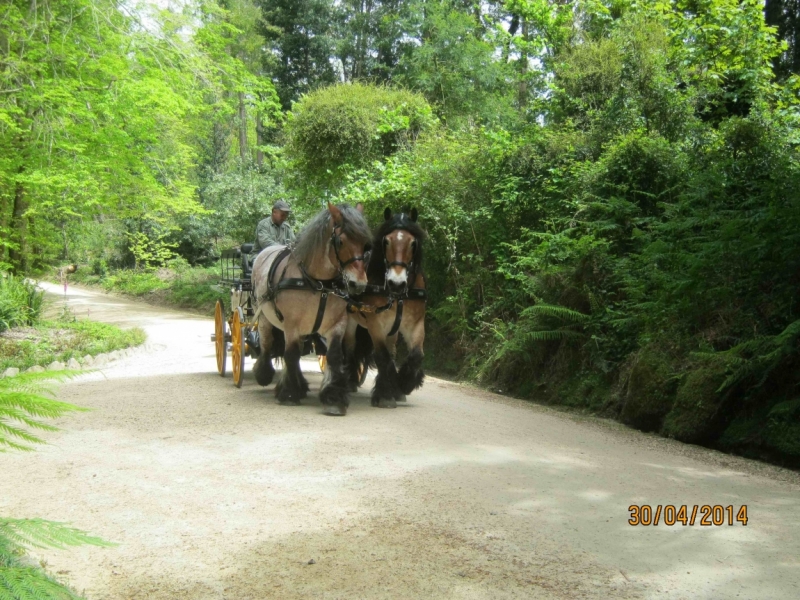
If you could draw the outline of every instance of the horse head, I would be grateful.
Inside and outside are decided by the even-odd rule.
[[[367,266],[369,262],[372,250],[372,245],[368,226],[360,210],[354,209],[346,205],[335,206],[328,202],[328,211],[330,215],[331,234],[330,238],[329,257],[332,263],[336,265],[350,292],[354,294],[361,294],[367,286]]]
[[[415,207],[408,213],[404,212],[393,214],[391,208],[387,207],[384,212],[384,223],[379,230],[385,270],[385,283],[390,292],[397,293],[403,293],[413,286],[415,278],[421,267],[422,255],[421,243],[425,236],[421,227],[417,224],[418,212]]]

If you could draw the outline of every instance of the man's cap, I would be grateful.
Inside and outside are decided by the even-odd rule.
[[[292,212],[288,203],[282,200],[278,200],[280,201],[275,202],[273,206],[273,210],[277,209],[283,211],[288,212]]]

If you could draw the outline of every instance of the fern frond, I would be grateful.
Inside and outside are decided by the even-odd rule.
[[[32,416],[42,418],[58,418],[70,412],[86,412],[88,409],[76,406],[72,404],[55,400],[31,393],[15,391],[13,392],[5,392],[0,389],[0,408],[9,407],[20,409]]]
[[[19,440],[33,444],[38,443],[44,443],[44,440],[25,430],[3,422],[0,417],[0,446],[7,446],[12,447],[18,450],[26,451],[34,449],[32,447],[23,445],[13,440]]]
[[[525,343],[560,340],[567,338],[573,338],[582,337],[582,333],[570,330],[561,329],[559,330],[551,330],[531,331],[520,335]]]
[[[589,317],[589,315],[561,306],[542,304],[536,304],[525,309],[522,314],[526,316],[542,315],[557,318],[566,321],[577,323],[585,322]]]
[[[52,394],[52,386],[47,384],[54,382],[61,382],[79,375],[80,371],[45,371],[37,373],[23,373],[16,376],[0,379],[0,394],[5,390],[14,391],[28,391],[31,393],[48,393]]]
[[[0,568],[0,600],[80,600],[80,597],[63,585],[50,577],[40,568],[34,567],[16,566],[18,567]]]
[[[8,449],[29,450],[33,449],[22,442],[33,444],[46,443],[43,439],[19,427],[20,424],[31,428],[46,431],[56,431],[57,428],[38,420],[46,418],[57,418],[71,412],[85,411],[86,409],[47,397],[41,394],[53,395],[52,389],[44,383],[54,380],[61,380],[74,376],[74,374],[51,373],[24,374],[14,378],[7,378],[0,380],[0,452]]]
[[[117,545],[71,527],[67,524],[39,519],[14,519],[2,518],[0,522],[0,538],[7,540],[11,543],[22,548],[53,548],[62,549],[68,546],[89,545],[110,547]]]

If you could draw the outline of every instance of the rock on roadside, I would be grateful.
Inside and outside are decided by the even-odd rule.
[[[3,378],[9,377],[13,377],[19,374],[20,370],[18,368],[14,367],[9,367],[3,372],[2,377]]]

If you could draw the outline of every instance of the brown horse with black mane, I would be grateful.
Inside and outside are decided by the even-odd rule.
[[[322,211],[302,229],[294,246],[270,246],[263,250],[254,261],[252,275],[261,352],[253,370],[258,383],[263,386],[270,385],[275,373],[270,352],[273,342],[273,326],[283,331],[285,336],[284,366],[275,390],[279,404],[297,405],[307,394],[309,388],[300,368],[301,345],[304,337],[316,333],[324,337],[327,347],[327,366],[319,397],[328,415],[345,415],[348,407],[348,375],[345,369],[343,342],[348,323],[348,297],[363,292],[367,284],[366,270],[371,250],[371,233],[361,212],[345,204],[334,206],[328,203],[328,208]]]
[[[354,313],[347,330],[347,346],[355,348],[353,359],[348,362],[350,387],[358,380],[358,366],[367,365],[374,360],[378,373],[372,393],[372,405],[385,408],[395,408],[397,401],[405,401],[405,396],[422,385],[424,378],[422,365],[425,330],[424,321],[427,296],[425,279],[422,268],[423,255],[422,243],[427,235],[417,222],[418,214],[416,209],[395,214],[387,207],[384,213],[384,221],[377,230],[373,242],[374,253],[368,268],[368,284],[364,294],[358,299],[368,310]],[[395,364],[396,347],[398,335],[402,335],[408,349],[407,360],[398,370]],[[366,328],[369,335],[362,335],[358,327]]]

